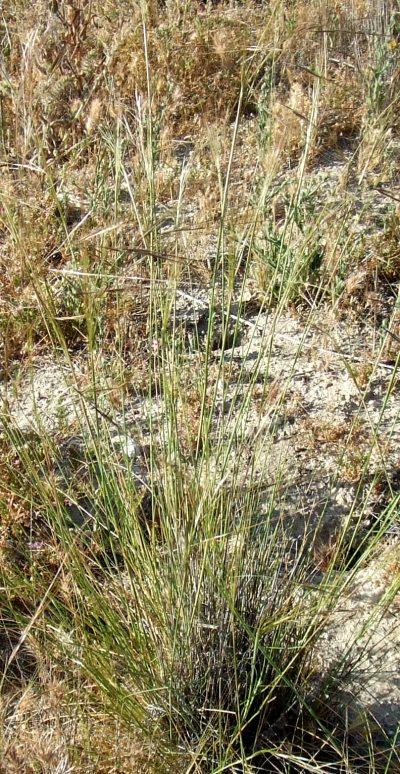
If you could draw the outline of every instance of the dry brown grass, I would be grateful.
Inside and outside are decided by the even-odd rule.
[[[71,684],[61,676],[44,672],[37,687],[28,683],[19,694],[4,695],[2,706],[3,735],[0,741],[1,757],[0,771],[4,774],[33,774],[37,772],[73,772],[85,774],[102,774],[106,772],[114,774],[149,774],[159,770],[154,752],[119,724],[97,708],[90,687],[81,684],[81,700],[78,693],[71,694]]]
[[[25,168],[10,169],[2,178],[3,219],[2,262],[2,316],[22,319],[23,333],[18,336],[18,324],[10,323],[8,338],[17,350],[32,325],[27,310],[36,307],[31,280],[32,266],[36,275],[69,259],[68,247],[47,258],[61,241],[65,230],[58,214],[61,190],[74,188],[78,196],[96,195],[91,227],[107,226],[110,217],[95,192],[101,162],[112,189],[113,159],[105,155],[104,134],[122,129],[121,120],[129,126],[129,149],[125,153],[125,163],[133,173],[138,199],[145,200],[147,183],[143,173],[141,141],[136,122],[150,110],[161,163],[155,173],[155,194],[158,201],[173,200],[177,195],[177,141],[183,138],[195,139],[194,162],[186,183],[186,194],[198,214],[195,225],[210,231],[220,206],[220,181],[215,163],[215,151],[222,166],[230,153],[227,128],[234,115],[241,83],[244,87],[244,111],[256,117],[261,103],[267,115],[268,148],[253,142],[257,135],[256,120],[237,151],[237,170],[232,171],[231,211],[250,221],[253,214],[241,205],[256,184],[256,168],[270,170],[297,161],[304,148],[314,98],[316,102],[312,138],[308,153],[308,163],[317,163],[321,153],[351,140],[363,139],[357,166],[364,177],[367,170],[380,173],[395,129],[388,116],[375,127],[368,119],[368,78],[373,79],[373,48],[379,22],[369,2],[323,3],[259,4],[148,3],[142,15],[138,3],[107,4],[101,9],[85,3],[56,2],[52,14],[48,4],[38,0],[33,5],[15,1],[6,8],[2,31],[6,42],[2,99],[2,131],[5,164],[26,164]],[[393,63],[386,100],[392,99],[397,70]],[[385,42],[395,63],[396,49],[393,38]],[[144,39],[147,47],[149,74],[146,69]],[[68,205],[63,206],[63,217],[68,222]],[[76,212],[77,221],[85,212],[85,206]]]

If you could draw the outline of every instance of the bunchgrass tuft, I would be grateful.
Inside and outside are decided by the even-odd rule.
[[[398,155],[399,14],[393,2],[382,3],[378,14],[370,2],[8,2],[1,23],[0,574],[2,603],[2,743],[5,771],[390,774],[400,770],[398,734],[370,704],[375,671],[391,671],[390,650],[398,643],[387,620],[398,620],[398,464],[395,451],[399,357]],[[381,640],[387,638],[387,670],[380,664]]]

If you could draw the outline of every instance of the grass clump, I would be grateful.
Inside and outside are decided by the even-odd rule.
[[[166,424],[159,437],[153,436],[146,466],[139,475],[133,470],[127,444],[115,445],[105,417],[87,412],[80,420],[84,452],[80,459],[81,473],[70,483],[54,473],[54,443],[50,440],[41,445],[19,444],[18,464],[23,484],[8,474],[10,492],[25,492],[29,481],[32,512],[36,514],[35,542],[26,526],[26,542],[19,540],[20,561],[2,567],[8,590],[6,606],[26,634],[16,642],[5,666],[6,677],[22,653],[27,635],[32,637],[39,655],[44,642],[51,661],[67,680],[74,664],[96,687],[95,704],[157,750],[158,770],[211,771],[349,771],[385,771],[396,754],[389,741],[386,752],[368,748],[371,720],[357,707],[359,662],[358,641],[366,648],[362,626],[338,657],[324,652],[325,635],[359,567],[365,566],[387,527],[374,525],[352,552],[360,530],[350,521],[321,562],[317,555],[317,533],[306,530],[302,538],[294,536],[276,512],[280,502],[272,492],[266,513],[262,486],[250,475],[243,484],[240,465],[229,471],[227,450],[234,441],[227,436],[213,448],[209,434],[214,432],[213,401],[206,403],[202,429],[207,428],[203,444],[187,453],[187,439],[181,436],[177,421],[180,404],[173,357],[166,343],[159,355],[165,363]],[[7,421],[3,428],[16,449],[19,437]],[[395,505],[391,503],[385,522],[393,524]],[[387,593],[391,600],[399,583],[390,581]],[[39,535],[39,513],[44,527]],[[183,356],[177,352],[175,368]],[[240,427],[234,422],[233,436]]]
[[[398,731],[385,725],[367,696],[382,638],[393,651],[398,643],[387,621],[398,612],[399,564],[391,559],[379,594],[369,576],[379,565],[379,553],[398,546],[398,508],[396,440],[398,417],[398,228],[396,168],[399,146],[397,111],[398,12],[391,2],[378,15],[368,2],[159,2],[85,3],[12,0],[1,19],[4,48],[1,75],[2,208],[0,213],[1,451],[0,470],[3,732],[5,771],[170,772],[344,772],[395,772],[399,770]],[[357,594],[359,578],[364,578],[370,611]]]

